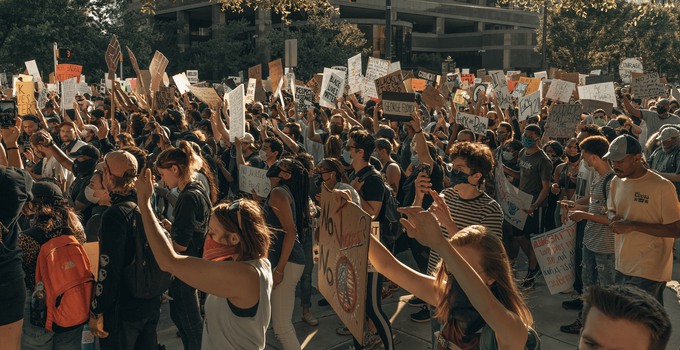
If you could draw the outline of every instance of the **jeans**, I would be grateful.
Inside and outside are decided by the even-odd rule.
[[[305,263],[303,273],[298,285],[300,290],[301,308],[311,308],[312,282],[312,273],[314,265],[313,244],[313,231],[308,227],[303,234],[299,238],[303,247],[305,258]]]
[[[624,274],[618,271],[616,273],[616,278],[619,283],[623,285],[630,285],[635,286],[649,293],[653,297],[657,299],[664,306],[663,297],[663,292],[666,286],[666,282],[662,280],[662,282],[650,280],[640,277],[624,275]]]
[[[147,305],[116,305],[114,310],[104,313],[104,330],[109,332],[108,338],[99,338],[100,350],[157,350],[158,346],[156,329],[160,315],[160,297],[153,300],[149,300]],[[144,317],[139,317],[140,312],[144,314]]]
[[[372,321],[383,344],[385,350],[394,350],[394,345],[390,321],[382,309],[381,303],[382,299],[381,296],[383,277],[378,273],[369,272],[367,275],[367,283],[366,306],[365,315]],[[353,339],[355,349],[363,349],[356,338]]]
[[[582,280],[584,288],[596,285],[607,286],[615,283],[615,254],[597,253],[590,250],[587,247],[583,246],[582,255]]]
[[[295,302],[295,292],[296,286],[302,275],[305,267],[304,265],[288,262],[285,267],[283,281],[273,288],[271,295],[271,319],[274,331],[284,350],[299,350],[301,346],[298,339],[292,322],[292,318]],[[276,274],[276,269],[272,272]]]
[[[578,222],[576,228],[576,235],[575,258],[575,266],[581,266],[583,258],[582,254],[583,250],[583,243],[584,231],[587,221],[583,220]],[[580,296],[583,292],[584,284],[581,273],[581,269],[578,268],[574,269],[575,276],[575,280],[573,286],[574,289]]]
[[[31,291],[28,291],[24,309],[24,321],[22,330],[21,345],[21,350],[81,350],[81,341],[83,326],[65,332],[55,333],[44,328],[31,324],[30,319]]]
[[[177,327],[185,350],[200,350],[203,330],[203,321],[201,316],[198,298],[196,289],[188,285],[176,277],[172,282],[169,289],[169,295],[172,299],[169,301],[171,318]]]

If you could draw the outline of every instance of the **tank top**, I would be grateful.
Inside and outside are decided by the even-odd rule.
[[[266,258],[243,262],[251,265],[257,270],[259,277],[259,298],[255,315],[251,317],[241,317],[236,315],[226,299],[211,295],[206,296],[205,309],[206,314],[202,337],[202,350],[264,349],[266,344],[266,331],[270,322],[271,312],[270,298],[273,284],[271,265]]]
[[[269,252],[269,260],[272,266],[277,267],[283,248],[283,243],[285,236],[285,232],[279,219],[270,205],[270,194],[266,199],[263,210],[266,223],[271,228],[274,233],[274,235]],[[299,232],[295,238],[293,248],[288,259],[288,262],[305,265],[304,251],[299,240]],[[291,201],[291,209],[294,223],[296,224],[296,209],[295,202]],[[293,196],[288,187],[284,185],[278,187],[285,190],[291,199],[292,200]]]

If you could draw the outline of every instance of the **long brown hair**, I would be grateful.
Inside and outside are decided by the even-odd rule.
[[[243,261],[263,258],[267,258],[272,234],[264,219],[263,213],[259,203],[252,200],[244,199],[240,199],[231,203],[222,203],[213,208],[213,217],[224,227],[229,231],[237,233],[240,237],[239,261]]]
[[[63,201],[43,201],[39,199],[30,203],[35,207],[35,212],[34,216],[35,222],[35,227],[39,229],[47,238],[51,238],[61,236],[64,229],[68,230],[82,243],[84,243],[85,232],[80,220],[74,209]]]
[[[494,280],[497,288],[496,298],[510,311],[518,315],[525,325],[529,327],[533,325],[533,317],[514,281],[508,257],[500,239],[496,235],[480,225],[472,225],[459,231],[449,239],[450,244],[456,247],[470,246],[481,254],[482,267],[485,274]],[[442,323],[447,322],[454,303],[455,296],[452,290],[452,284],[448,283],[448,272],[442,259],[439,264],[435,273],[436,283],[439,288],[439,303],[436,308],[435,317]]]
[[[199,155],[194,151],[189,142],[181,140],[177,148],[173,147],[165,150],[159,154],[156,163],[157,168],[168,169],[175,165],[179,167],[179,177],[186,181],[191,181],[199,170],[201,170],[203,166],[203,161]]]

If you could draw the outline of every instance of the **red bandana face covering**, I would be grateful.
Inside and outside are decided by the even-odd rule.
[[[215,242],[210,236],[206,236],[204,245],[203,254],[203,258],[208,260],[217,261],[233,260],[236,255],[238,250],[236,246],[228,246]]]

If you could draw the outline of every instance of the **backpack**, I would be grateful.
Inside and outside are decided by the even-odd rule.
[[[172,278],[171,274],[162,270],[159,266],[148,243],[142,221],[141,213],[137,205],[134,203],[133,212],[132,232],[134,235],[134,254],[131,262],[123,269],[123,279],[132,295],[136,298],[143,299],[152,299],[160,296],[169,288]],[[159,224],[163,234],[169,238],[169,233]]]
[[[385,182],[379,173],[375,169],[367,172],[359,178],[362,183],[370,176],[378,176],[384,188],[383,202],[379,216],[378,214],[380,225],[380,235],[381,241],[386,244],[390,244],[394,243],[402,232],[402,226],[400,222],[401,215],[397,211],[397,209],[400,205],[396,198],[394,197],[390,188]]]
[[[94,282],[94,277],[90,269],[90,263],[86,251],[69,230],[60,236],[51,239],[41,234],[31,235],[41,246],[36,265],[35,279],[36,283],[43,282],[46,296],[47,316],[44,328],[51,331],[58,332],[72,329],[88,322],[90,313],[90,302],[92,297]]]

